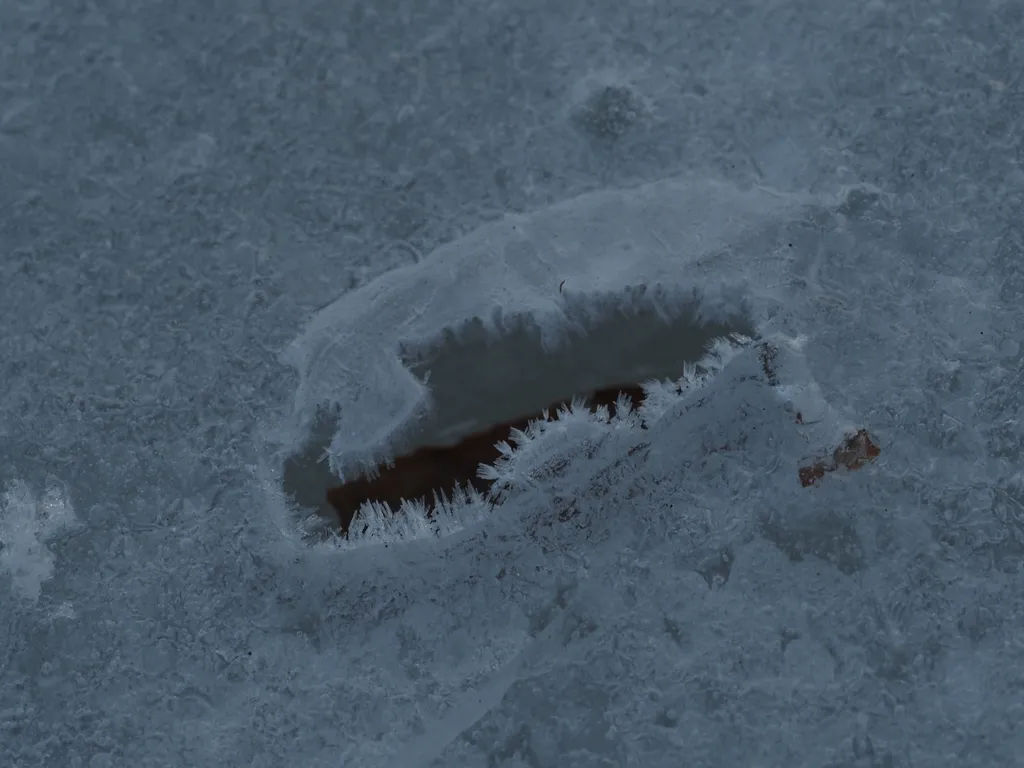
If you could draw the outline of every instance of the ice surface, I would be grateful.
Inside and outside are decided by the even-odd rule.
[[[351,3],[68,2],[0,2],[0,766],[246,766],[528,768],[787,766],[806,768],[984,767],[1017,765],[1024,751],[1024,400],[1024,175],[1020,118],[1024,23],[1020,3],[655,2]],[[532,398],[544,393],[503,366],[499,350],[519,348],[537,371],[564,353],[596,376],[602,347],[626,358],[617,330],[649,340],[668,326],[700,340],[699,314],[757,338],[718,346],[707,377],[685,356],[686,392],[654,391],[650,428],[578,414],[530,434],[497,468],[505,501],[493,511],[456,501],[438,538],[411,518],[381,519],[366,539],[340,547],[303,539],[284,492],[283,460],[310,436],[316,408],[339,406],[332,456],[340,467],[495,404],[484,391],[460,404],[451,384],[487,340],[485,389],[506,379]],[[848,426],[868,428],[883,450],[874,464],[801,488],[794,467]],[[756,354],[762,340],[779,346],[778,384],[764,380]]]

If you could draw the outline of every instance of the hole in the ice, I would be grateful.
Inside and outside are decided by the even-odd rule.
[[[505,439],[494,426],[536,416],[556,403],[603,390],[616,390],[654,379],[676,379],[683,375],[685,365],[699,361],[716,340],[733,334],[756,335],[749,320],[739,316],[722,322],[700,322],[694,308],[684,310],[667,321],[652,308],[627,312],[614,311],[568,335],[566,342],[553,351],[542,347],[540,329],[528,322],[496,339],[478,322],[456,336],[449,334],[440,343],[425,349],[402,349],[403,360],[417,376],[429,382],[433,408],[406,439],[393,447],[394,456],[407,456],[426,446],[455,446],[444,455],[443,464],[448,472],[475,475],[477,447],[468,444],[484,432],[488,448],[494,439]],[[331,527],[347,524],[328,500],[328,490],[341,484],[339,478],[330,471],[325,455],[342,414],[322,412],[304,449],[284,461],[283,488],[299,508],[315,513]],[[414,471],[416,462],[407,462],[392,469],[386,485],[391,489],[407,480],[393,474]],[[450,487],[453,479],[464,483],[469,477],[437,477],[437,487]]]

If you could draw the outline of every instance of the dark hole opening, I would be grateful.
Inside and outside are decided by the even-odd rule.
[[[756,335],[749,320],[739,316],[723,322],[699,323],[695,309],[684,310],[667,322],[652,308],[627,313],[615,310],[580,331],[570,332],[567,342],[555,350],[544,351],[538,326],[527,322],[496,339],[477,323],[429,348],[402,350],[403,360],[415,374],[428,382],[433,398],[432,409],[406,438],[392,447],[394,457],[406,456],[425,446],[448,446],[507,422],[537,416],[553,404],[606,389],[623,388],[654,379],[679,379],[686,365],[701,360],[715,340],[733,334]],[[327,491],[341,482],[330,470],[324,453],[343,414],[323,413],[303,449],[283,462],[283,490],[299,508],[317,513],[328,527],[337,527],[338,515],[327,499]]]

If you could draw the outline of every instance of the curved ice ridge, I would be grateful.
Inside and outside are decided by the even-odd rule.
[[[699,321],[718,322],[742,313],[759,325],[786,302],[787,251],[767,235],[772,228],[799,219],[817,200],[808,195],[792,194],[760,187],[742,189],[720,180],[678,177],[633,188],[589,193],[527,215],[508,215],[432,252],[421,262],[388,272],[322,309],[281,356],[300,373],[291,411],[277,438],[291,449],[302,441],[320,408],[342,408],[343,416],[328,453],[333,471],[374,462],[386,447],[429,403],[429,390],[402,361],[399,350],[406,344],[427,344],[476,320],[495,335],[526,319],[539,325],[543,346],[555,349],[578,320],[569,310],[570,300],[607,311],[609,297],[623,307],[652,304],[668,317],[681,306],[696,307]]]

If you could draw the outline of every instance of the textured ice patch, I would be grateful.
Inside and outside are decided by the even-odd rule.
[[[24,482],[17,481],[8,489],[0,500],[0,571],[10,576],[13,590],[21,596],[34,601],[39,598],[43,584],[53,576],[55,557],[47,543],[63,531],[73,528],[77,523],[73,509],[62,488],[55,483],[51,484],[40,499]]]

